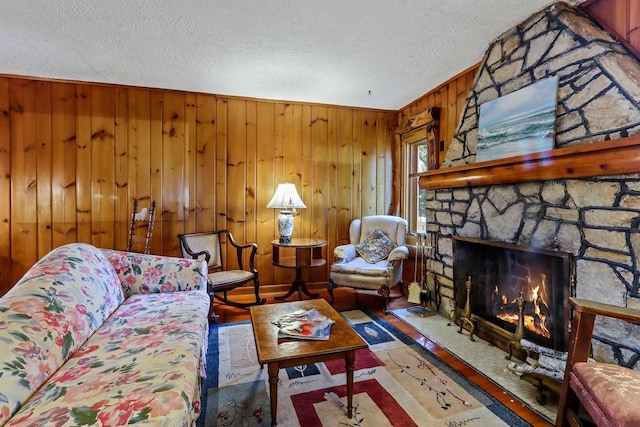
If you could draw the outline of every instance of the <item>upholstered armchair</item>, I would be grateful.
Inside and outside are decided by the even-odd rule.
[[[339,286],[344,286],[357,289],[377,291],[384,299],[384,313],[387,309],[387,304],[391,288],[399,284],[401,293],[403,293],[402,284],[402,272],[403,260],[407,258],[409,254],[406,244],[407,228],[407,221],[400,217],[385,215],[375,215],[353,220],[350,225],[349,232],[350,244],[340,245],[335,248],[334,255],[339,260],[331,265],[328,289],[331,305],[334,301],[333,290]]]
[[[590,352],[595,321],[607,321],[607,317],[636,324],[640,323],[640,311],[581,299],[569,298],[575,311],[569,349],[556,420],[556,426],[561,427],[589,425],[591,421],[600,427],[623,427],[640,426],[640,411],[637,406],[640,399],[640,372],[617,364],[598,362],[589,364],[587,360]],[[582,416],[586,412],[591,419],[583,424]]]

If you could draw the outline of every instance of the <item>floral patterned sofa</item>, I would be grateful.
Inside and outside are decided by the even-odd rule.
[[[88,425],[111,426],[139,423],[168,426],[194,425],[200,409],[200,387],[204,369],[208,328],[207,319],[209,300],[206,290],[206,265],[201,261],[101,249],[85,244],[70,244],[55,249],[37,262],[11,290],[0,299],[0,426],[55,426]]]

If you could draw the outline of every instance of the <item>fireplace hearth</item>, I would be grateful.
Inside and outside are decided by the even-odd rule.
[[[454,236],[454,289],[457,315],[464,317],[465,308],[470,308],[471,318],[477,335],[511,353],[521,312],[523,317],[521,337],[540,345],[564,352],[569,341],[570,310],[568,298],[574,295],[572,275],[572,256],[566,252],[545,250],[505,243]],[[466,291],[470,283],[471,291]]]

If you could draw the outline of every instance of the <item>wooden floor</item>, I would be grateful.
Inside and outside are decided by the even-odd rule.
[[[372,310],[408,335],[486,391],[533,426],[540,426],[547,427],[552,425],[509,395],[502,389],[461,361],[425,337],[417,331],[393,315],[384,315],[383,310],[383,299],[374,293],[360,291],[344,288],[339,288],[334,291],[335,297],[334,309],[342,309],[362,306]],[[231,322],[249,320],[248,310],[242,309],[216,303],[213,310],[219,317],[219,322]],[[398,293],[391,295],[388,306],[389,309],[405,308],[414,304],[408,304],[405,297]],[[261,293],[261,297],[266,298],[268,304],[281,302],[273,298],[283,293]],[[251,301],[250,295],[241,295],[233,298],[239,301]],[[313,292],[320,292],[320,298],[329,299],[328,292],[314,289]],[[297,300],[298,295],[294,294],[287,301]]]

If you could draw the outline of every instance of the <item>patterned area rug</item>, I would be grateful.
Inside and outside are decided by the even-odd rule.
[[[344,361],[334,361],[283,369],[279,373],[277,422],[279,426],[400,426],[404,427],[415,426],[528,426],[530,425],[503,405],[385,320],[364,309],[340,312],[369,345],[369,349],[357,351],[354,379],[354,395],[355,417],[351,419],[346,418],[346,394]],[[271,419],[266,365],[262,370],[258,364],[250,322],[241,322],[210,326],[207,378],[203,385],[202,413],[197,426],[269,426]]]

